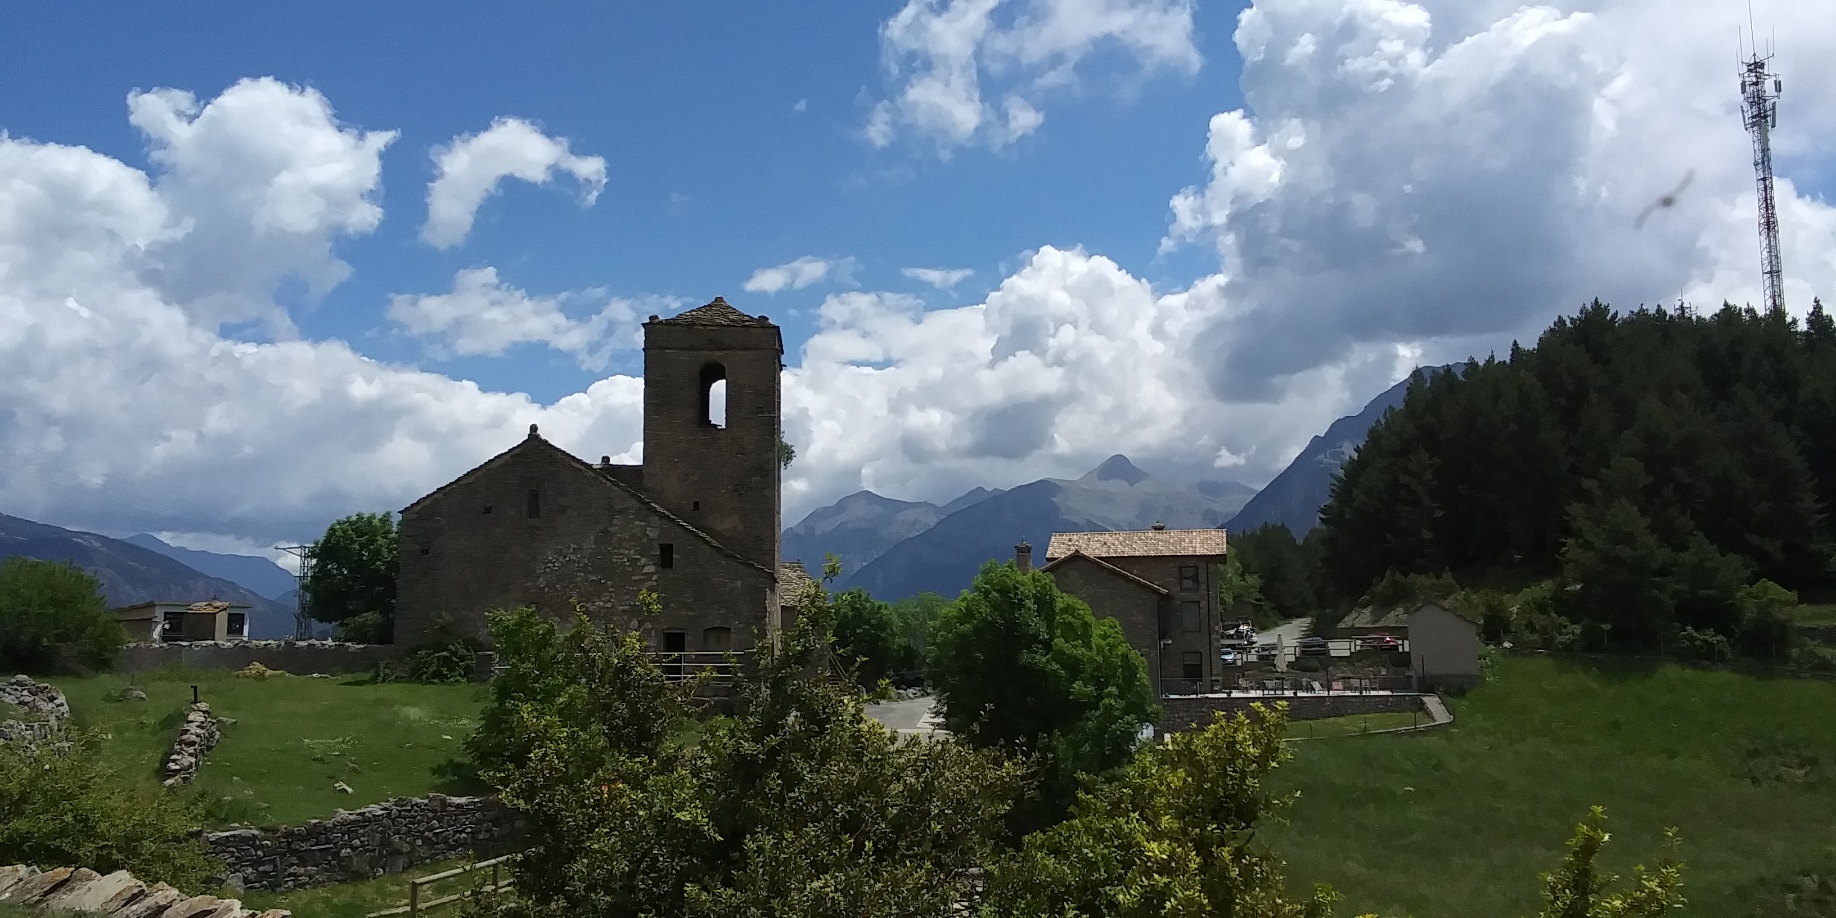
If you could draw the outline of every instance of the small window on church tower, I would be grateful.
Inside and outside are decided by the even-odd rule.
[[[527,492],[527,516],[530,518],[539,518],[541,514],[540,499],[540,490],[532,489]]]
[[[673,569],[674,551],[674,547],[672,543],[660,543],[659,548],[659,567],[666,569]]]
[[[702,368],[700,376],[699,410],[701,424],[723,429],[726,425],[728,394],[727,378],[724,366],[718,363],[709,363]]]

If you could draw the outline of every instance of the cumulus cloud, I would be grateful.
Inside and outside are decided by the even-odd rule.
[[[1240,313],[1206,330],[1218,347],[1205,357],[1213,393],[1227,398],[1264,398],[1284,376],[1330,362],[1358,347],[1428,341],[1430,359],[1461,356],[1431,342],[1486,340],[1497,348],[1597,296],[1622,307],[1689,299],[1704,307],[1759,300],[1753,181],[1727,38],[1735,23],[1651,0],[1538,5],[1380,0],[1263,0],[1241,14],[1235,39],[1245,61],[1242,84],[1248,108],[1214,116],[1204,151],[1211,175],[1175,196],[1165,248],[1203,239],[1216,246],[1227,280],[1222,291]],[[1810,149],[1832,129],[1836,82],[1810,65],[1836,52],[1836,6],[1792,4],[1768,12],[1779,31],[1778,61],[1795,96],[1781,116],[1780,150]],[[1801,311],[1836,280],[1836,211],[1779,184],[1788,304]],[[1691,169],[1697,179],[1675,205],[1637,229],[1635,216]]]
[[[744,283],[743,289],[748,292],[774,294],[787,289],[802,289],[832,276],[845,282],[851,282],[854,265],[853,258],[828,259],[811,256],[804,256],[783,265],[759,269]]]
[[[248,80],[200,107],[170,89],[135,96],[131,112],[152,139],[154,175],[90,150],[0,136],[0,348],[0,465],[0,508],[11,514],[106,532],[176,532],[262,544],[313,538],[333,517],[357,510],[396,509],[521,438],[530,423],[540,423],[545,436],[583,455],[637,455],[642,381],[615,375],[547,406],[522,395],[484,392],[473,383],[371,360],[340,342],[241,341],[218,329],[233,305],[263,302],[278,278],[324,271],[335,234],[367,232],[381,216],[370,199],[377,186],[367,167],[390,135],[339,127],[316,92]],[[193,263],[208,254],[223,262],[246,256],[261,261],[261,270]],[[213,253],[191,236],[214,238],[225,249]],[[228,221],[243,227],[242,237],[218,228]]]
[[[1037,105],[1049,90],[1076,84],[1079,65],[1100,48],[1118,45],[1144,73],[1166,69],[1189,74],[1197,72],[1202,59],[1193,41],[1192,3],[1188,0],[911,0],[881,27],[881,50],[892,92],[872,107],[863,135],[875,147],[887,147],[903,132],[927,139],[943,151],[977,142],[1000,148],[1036,131],[1045,120]]]
[[[606,164],[602,157],[574,155],[566,138],[550,138],[529,122],[514,118],[498,118],[485,132],[457,137],[451,143],[432,151],[438,173],[428,188],[428,215],[421,234],[423,240],[442,249],[461,243],[473,227],[476,211],[486,198],[495,193],[501,180],[508,177],[540,185],[550,182],[557,171],[570,174],[580,183],[583,204],[591,206],[606,183]]]
[[[332,253],[336,236],[368,234],[379,224],[383,211],[373,198],[380,188],[381,154],[397,135],[393,131],[367,132],[339,125],[327,100],[315,90],[290,87],[270,78],[242,80],[202,106],[191,93],[167,88],[129,95],[129,121],[145,134],[158,173],[149,190],[115,196],[110,189],[74,190],[88,206],[136,209],[139,230],[158,225],[151,235],[130,234],[137,242],[121,255],[133,259],[141,276],[206,327],[258,320],[276,337],[291,337],[294,329],[284,309],[273,303],[272,292],[285,277],[303,279],[310,296],[320,296],[350,276],[350,267]],[[60,155],[41,147],[39,154],[19,152],[44,168]],[[89,211],[58,218],[65,225],[87,222]],[[33,196],[15,177],[13,195]],[[42,250],[27,256],[35,267]]]
[[[950,291],[959,283],[971,276],[974,272],[969,268],[955,269],[921,268],[912,267],[901,270],[904,276],[915,279],[944,291]]]
[[[387,315],[407,332],[425,340],[435,356],[500,355],[516,344],[538,343],[575,356],[584,368],[595,371],[603,370],[612,352],[642,347],[639,308],[652,307],[660,313],[670,306],[662,301],[641,303],[619,298],[607,298],[595,291],[538,298],[501,282],[494,267],[466,269],[456,274],[451,293],[427,295],[399,294],[391,297]],[[604,301],[585,319],[572,319],[563,310],[564,301]]]

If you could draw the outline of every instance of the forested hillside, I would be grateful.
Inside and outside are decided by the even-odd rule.
[[[1322,585],[1342,599],[1359,597],[1386,573],[1452,573],[1466,585],[1518,585],[1553,576],[1569,618],[1608,626],[1617,645],[1646,645],[1684,626],[1738,638],[1745,608],[1734,596],[1760,577],[1808,595],[1831,592],[1832,524],[1826,510],[1836,498],[1836,324],[1818,303],[1802,324],[1785,314],[1726,307],[1711,314],[1657,309],[1620,314],[1597,302],[1557,321],[1529,348],[1415,382],[1402,405],[1386,414],[1343,470],[1321,515]]]

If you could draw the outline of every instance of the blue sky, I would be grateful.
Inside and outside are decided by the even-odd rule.
[[[1759,286],[1749,145],[1738,118],[1732,45],[1745,5],[1663,0],[1256,0],[910,0],[904,3],[452,5],[38,4],[8,8],[0,35],[0,357],[0,512],[113,534],[150,531],[187,547],[250,550],[314,537],[338,515],[399,507],[518,440],[530,422],[580,456],[640,457],[637,323],[720,295],[785,327],[785,428],[800,457],[786,475],[786,523],[859,488],[914,501],[1080,473],[1120,451],[1154,473],[1264,483],[1322,429],[1416,367],[1501,350],[1597,295],[1615,304],[1754,302]],[[1836,6],[1758,0],[1755,17],[1775,28],[1786,89],[1777,141],[1788,306],[1796,313],[1836,285],[1836,142]],[[1643,226],[1633,217],[1688,173],[1688,193]]]

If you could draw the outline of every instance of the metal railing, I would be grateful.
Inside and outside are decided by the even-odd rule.
[[[409,904],[369,914],[366,918],[381,918],[404,914],[417,918],[423,910],[428,910],[463,899],[469,893],[455,893],[425,901],[421,901],[423,887],[488,867],[491,872],[491,884],[477,888],[481,891],[494,895],[513,886],[513,880],[500,880],[500,866],[514,858],[516,854],[509,854],[463,866],[428,876],[410,879]]]
[[[732,686],[738,672],[745,664],[746,651],[656,651],[651,654],[662,669],[666,677],[674,681],[687,681],[700,677],[706,672],[709,685]]]
[[[1220,677],[1207,679],[1162,678],[1160,688],[1162,697],[1201,695],[1226,695],[1364,694],[1374,692],[1415,692],[1417,684],[1414,674],[1344,676],[1327,673],[1283,673],[1264,669],[1252,675]]]

